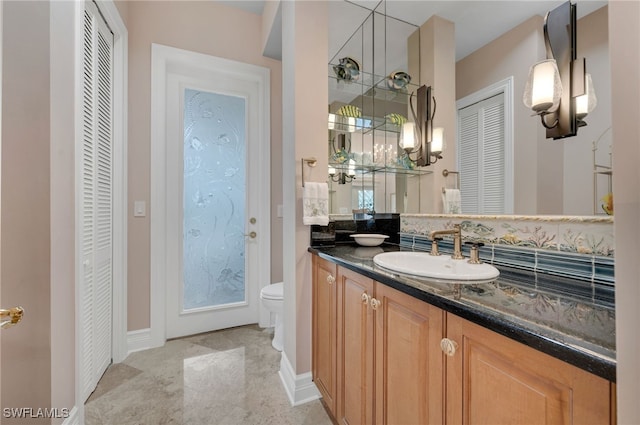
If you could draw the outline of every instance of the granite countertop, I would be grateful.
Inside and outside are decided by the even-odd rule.
[[[360,247],[354,244],[340,244],[333,247],[309,247],[310,252],[447,311],[611,381],[616,382],[615,337],[615,310],[611,305],[582,297],[573,297],[561,292],[556,293],[546,285],[544,289],[539,288],[536,273],[498,265],[501,275],[495,282],[485,284],[457,285],[403,275],[381,268],[373,263],[373,258],[377,253],[393,251],[412,251],[389,243],[378,247]],[[547,282],[554,277],[545,277]]]

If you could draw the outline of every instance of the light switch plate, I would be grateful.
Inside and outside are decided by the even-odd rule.
[[[146,202],[144,201],[134,201],[134,217],[145,217],[146,215]]]

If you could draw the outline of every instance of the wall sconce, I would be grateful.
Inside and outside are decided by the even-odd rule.
[[[411,162],[418,166],[427,166],[442,158],[441,154],[444,142],[443,135],[444,128],[433,129],[433,119],[435,115],[436,107],[435,99],[431,94],[431,87],[423,85],[410,95],[409,103],[414,122],[407,122],[403,124],[399,140],[399,145],[406,153]],[[412,101],[415,94],[417,101],[415,110]],[[415,159],[410,156],[416,154]],[[433,102],[433,109],[431,106]]]
[[[344,171],[337,172],[335,167],[329,166],[328,171],[329,176],[331,180],[340,184],[345,184],[355,179],[355,160],[349,159],[348,166],[346,174]]]
[[[585,72],[586,67],[584,58],[576,59],[576,5],[567,2],[547,13],[544,25],[544,35],[547,59],[531,66],[523,97],[524,104],[540,117],[542,125],[546,128],[546,138],[558,139],[577,135],[577,127],[586,125],[583,119],[595,106],[596,99],[590,75]]]

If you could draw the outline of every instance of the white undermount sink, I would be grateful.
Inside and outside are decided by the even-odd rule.
[[[474,284],[491,282],[499,276],[499,270],[493,266],[485,263],[477,264],[470,264],[467,259],[457,260],[452,259],[450,255],[433,256],[425,252],[387,252],[376,255],[373,259],[374,263],[379,266],[389,270],[404,274],[434,279],[451,283]]]

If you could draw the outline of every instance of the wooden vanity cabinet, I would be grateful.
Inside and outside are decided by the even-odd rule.
[[[453,424],[610,424],[615,406],[611,401],[613,386],[609,381],[447,312],[447,338],[455,348],[446,359],[446,423]]]
[[[376,330],[375,335],[375,423],[388,425],[405,424],[444,424],[443,385],[444,361],[440,345],[443,334],[444,311],[413,297],[382,284],[376,283],[375,290],[375,297],[378,303],[375,313]]]
[[[339,424],[434,424],[443,422],[443,355],[438,345],[443,335],[443,311],[349,270],[338,267],[338,396],[336,418]]]
[[[354,272],[314,256],[313,309],[313,377],[331,414],[339,424],[528,424],[615,424],[615,385],[604,379],[539,351]]]
[[[337,341],[337,265],[314,255],[312,262],[313,275],[312,284],[313,288],[312,323],[312,372],[314,383],[320,392],[327,407],[334,416],[336,411],[337,373],[336,363],[338,350],[336,345]]]

